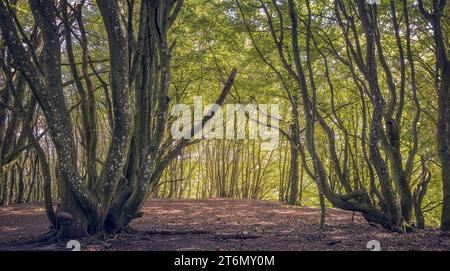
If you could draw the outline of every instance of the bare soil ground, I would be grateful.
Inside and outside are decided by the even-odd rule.
[[[228,251],[245,250],[367,250],[367,243],[371,240],[380,241],[382,250],[450,250],[450,237],[441,233],[435,229],[429,229],[413,234],[405,234],[393,233],[369,224],[357,214],[352,224],[352,213],[329,208],[327,215],[327,227],[325,231],[319,231],[318,224],[320,212],[317,208],[287,206],[275,202],[227,199],[212,199],[210,200],[151,200],[143,208],[144,216],[134,221],[131,226],[138,231],[132,234],[124,233],[99,239],[95,238],[81,240],[82,250],[165,250],[176,251],[223,250]],[[67,250],[64,243],[45,245],[32,241],[48,231],[49,227],[42,205],[14,205],[0,208],[0,250]]]

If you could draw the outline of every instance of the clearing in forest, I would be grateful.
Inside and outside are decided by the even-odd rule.
[[[249,200],[221,199],[211,199],[209,200],[150,200],[143,208],[144,216],[131,223],[136,233],[124,233],[108,237],[103,240],[95,239],[81,240],[81,250],[135,250],[194,251],[207,250],[211,251],[222,250],[228,251],[241,250],[367,250],[367,243],[372,240],[380,241],[382,250],[450,250],[450,237],[441,234],[438,230],[429,229],[413,234],[404,234],[394,233],[369,224],[356,213],[352,222],[353,213],[329,208],[327,215],[327,231],[319,231],[318,226],[320,210],[312,207],[293,207],[274,202]],[[67,250],[64,243],[45,245],[33,241],[48,230],[49,226],[43,207],[36,205],[13,205],[0,208],[0,250]]]

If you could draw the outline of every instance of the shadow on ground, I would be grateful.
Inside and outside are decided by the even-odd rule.
[[[352,213],[330,208],[327,213],[327,231],[319,231],[318,226],[320,211],[316,208],[286,206],[275,202],[226,199],[211,199],[209,200],[151,200],[143,208],[144,216],[132,222],[132,227],[138,231],[134,234],[119,234],[102,240],[85,239],[81,241],[81,250],[168,250],[172,251],[207,250],[211,251],[222,250],[230,251],[237,250],[367,250],[367,243],[371,240],[376,240],[381,243],[382,250],[450,250],[450,237],[442,235],[437,229],[428,229],[415,234],[405,234],[393,233],[369,224],[361,217]],[[0,208],[0,250],[67,250],[63,244],[42,245],[31,241],[48,231],[49,226],[42,205],[14,205]]]

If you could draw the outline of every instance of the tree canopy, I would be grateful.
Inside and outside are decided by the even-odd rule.
[[[53,227],[51,237],[64,238],[125,231],[131,221],[141,215],[140,209],[148,198],[201,198],[218,197],[277,200],[292,205],[320,206],[323,214],[319,226],[324,227],[326,208],[333,207],[361,213],[365,219],[393,231],[417,231],[429,226],[450,230],[450,119],[449,5],[446,0],[418,1],[381,0],[380,5],[361,0],[280,0],[129,0],[125,1],[111,0],[0,0],[0,154],[1,204],[44,202],[47,215]],[[263,139],[198,139],[174,138],[170,130],[177,118],[170,112],[176,104],[193,105],[197,96],[203,97],[203,103],[253,105],[260,110],[262,104],[279,105],[279,133],[279,141],[275,148],[266,151]],[[254,119],[247,114],[244,122],[238,123],[248,132]],[[207,126],[217,115],[201,114],[200,122]],[[195,135],[194,126],[188,134]]]

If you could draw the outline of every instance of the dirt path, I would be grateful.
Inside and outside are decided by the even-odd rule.
[[[286,206],[275,202],[223,199],[213,199],[211,200],[151,200],[143,209],[145,216],[134,221],[131,225],[140,232],[133,234],[121,234],[103,241],[81,240],[82,250],[242,250],[367,250],[367,241],[376,240],[380,242],[383,250],[450,250],[450,237],[441,235],[439,231],[431,229],[415,234],[404,234],[392,233],[366,223],[360,216],[356,215],[352,225],[352,213],[331,209],[327,212],[327,229],[324,233],[318,230],[319,210],[315,208]],[[65,249],[63,244],[40,247],[35,244],[22,244],[23,240],[31,240],[49,230],[43,207],[36,205],[18,205],[0,208],[0,250],[27,250],[34,249],[52,250]]]

